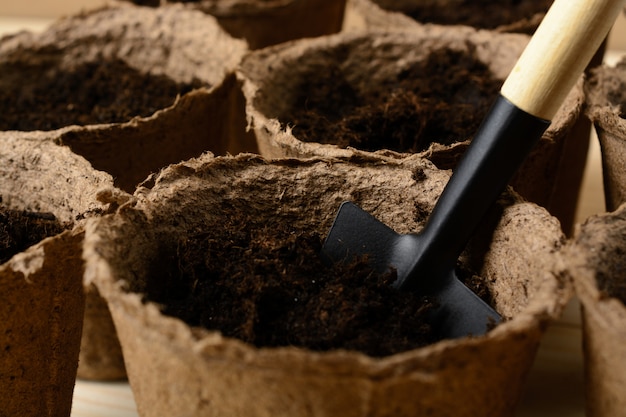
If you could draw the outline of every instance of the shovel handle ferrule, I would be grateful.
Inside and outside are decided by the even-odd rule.
[[[605,38],[625,4],[626,0],[555,0],[503,85],[501,92],[509,101],[528,113],[543,119],[551,120]]]

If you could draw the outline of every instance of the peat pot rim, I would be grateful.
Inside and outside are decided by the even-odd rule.
[[[446,366],[446,359],[454,356],[456,351],[489,351],[502,349],[502,345],[515,340],[538,339],[551,320],[559,315],[573,292],[567,282],[562,281],[547,268],[543,273],[537,294],[521,312],[483,336],[441,341],[428,346],[380,358],[372,357],[358,351],[338,350],[320,352],[298,347],[284,347],[258,348],[236,339],[222,336],[220,332],[189,326],[180,319],[163,315],[155,302],[143,303],[141,293],[130,292],[124,280],[114,281],[108,278],[115,275],[112,268],[99,249],[99,228],[104,231],[119,227],[130,221],[149,222],[151,217],[135,206],[141,190],[139,188],[134,197],[129,196],[116,213],[89,220],[86,225],[87,238],[83,250],[83,257],[86,261],[85,279],[87,283],[94,283],[113,310],[127,322],[133,322],[152,329],[158,329],[154,336],[165,339],[182,349],[187,349],[208,360],[231,361],[253,368],[276,368],[277,360],[296,364],[292,370],[305,374],[337,374],[335,367],[339,364],[346,376],[360,375],[372,379],[405,374],[423,374],[424,378]],[[240,154],[234,157],[213,157],[209,154],[195,160],[204,162],[203,168],[213,164],[221,164],[229,159],[247,163],[266,164],[285,164],[297,166],[322,162],[335,164],[348,163],[358,157],[332,158],[316,157],[305,159],[283,159],[267,160],[258,155]],[[364,152],[359,152],[360,158],[386,165],[400,165],[424,158],[414,155],[401,159],[385,158]],[[177,168],[178,174],[171,170],[172,177],[165,179],[175,181],[177,176],[198,168],[184,162],[169,168]],[[519,205],[526,204],[536,205],[522,201]],[[206,156],[211,158],[207,163]]]
[[[604,65],[594,68],[591,72],[590,78],[586,79],[584,87],[586,104],[585,114],[600,131],[598,136],[602,137],[604,132],[616,138],[626,138],[626,119],[620,116],[620,112],[618,106],[612,105],[608,100],[607,93],[611,91],[617,91],[620,87],[620,81],[626,82],[626,55],[624,55],[618,63],[613,66]],[[621,110],[626,113],[626,108]]]
[[[97,194],[102,189],[113,189],[114,181],[110,174],[94,168],[91,162],[82,156],[71,151],[69,147],[60,145],[58,141],[60,131],[0,131],[0,140],[3,149],[0,153],[0,160],[4,160],[0,172],[8,177],[0,188],[0,197],[7,208],[18,210],[44,211],[52,213],[59,222],[74,225],[83,219],[107,210],[105,205],[98,201]],[[29,175],[23,175],[24,169]],[[26,152],[22,156],[19,152]]]

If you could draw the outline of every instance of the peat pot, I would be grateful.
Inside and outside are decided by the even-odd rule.
[[[626,247],[626,211],[624,206],[620,206],[616,211],[591,217],[578,227],[574,238],[565,251],[564,266],[574,280],[576,291],[582,306],[583,332],[583,348],[585,363],[586,399],[586,412],[589,417],[611,416],[620,417],[626,416],[626,400],[623,395],[626,390],[626,281],[626,261],[624,254]]]
[[[46,138],[45,132],[0,132],[0,266],[0,345],[3,352],[0,359],[0,416],[69,416],[77,371],[85,302],[83,287],[83,262],[81,255],[83,232],[81,225],[84,219],[102,212],[106,207],[97,201],[97,191],[102,187],[111,188],[113,182],[110,175],[94,170],[86,160]]]
[[[144,416],[417,416],[512,416],[547,323],[559,315],[571,294],[569,282],[550,272],[554,253],[565,241],[557,220],[544,209],[526,202],[509,189],[500,199],[460,259],[458,266],[466,281],[506,319],[484,336],[445,340],[434,339],[423,316],[432,300],[413,293],[396,291],[389,287],[391,276],[376,276],[361,263],[334,267],[323,264],[317,253],[341,202],[352,200],[400,233],[419,230],[448,179],[450,171],[438,170],[431,162],[417,155],[397,159],[356,151],[351,156],[267,160],[257,155],[241,154],[235,157],[214,157],[210,154],[168,167],[141,186],[115,213],[88,220],[85,242],[86,280],[95,284],[108,303],[120,339],[130,383],[139,413]]]
[[[0,131],[22,132],[43,131],[48,139],[65,146],[88,160],[94,168],[110,174],[117,188],[130,192],[151,173],[163,167],[209,151],[220,154],[257,150],[253,136],[245,132],[244,100],[233,71],[247,48],[245,42],[233,38],[221,29],[213,17],[176,5],[152,10],[122,2],[57,20],[42,33],[22,32],[0,40],[0,92],[6,96],[0,102]],[[114,328],[105,305],[93,288],[88,288],[86,317],[79,371],[79,377],[93,379],[114,379],[126,377],[116,337],[108,337]]]

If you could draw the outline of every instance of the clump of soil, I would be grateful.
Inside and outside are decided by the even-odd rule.
[[[189,83],[179,83],[165,76],[143,73],[127,65],[124,61],[117,59],[103,59],[93,62],[80,64],[70,69],[60,68],[54,61],[49,60],[50,52],[46,51],[42,56],[24,60],[8,59],[0,66],[0,130],[18,130],[22,131],[51,130],[71,125],[82,125],[125,122],[136,116],[151,116],[155,111],[171,106],[176,97],[204,85],[199,80]]]
[[[416,5],[405,13],[418,22],[448,25],[462,24],[484,29],[494,29],[500,26],[507,25],[529,18],[539,13],[545,13],[553,2],[552,0],[464,0],[445,7],[434,2],[423,2],[415,1]]]
[[[46,238],[60,233],[67,228],[59,222],[53,214],[27,211],[11,210],[0,206],[0,264],[8,261],[11,257]]]
[[[401,152],[417,152],[427,149],[432,142],[448,144],[471,139],[498,94],[502,81],[494,77],[487,66],[472,54],[445,49],[435,51],[425,60],[416,63],[386,82],[369,85],[370,89],[362,91],[351,85],[338,67],[316,71],[304,76],[302,85],[296,87],[299,94],[290,112],[279,117],[281,121],[293,126],[293,135],[304,142],[330,143],[342,147],[350,147],[371,151],[389,149]]]
[[[429,323],[428,315],[437,305],[436,299],[393,289],[390,285],[396,278],[395,273],[375,274],[364,259],[349,265],[325,265],[319,256],[323,239],[319,235],[293,230],[286,224],[253,225],[253,219],[246,219],[243,215],[230,217],[217,239],[208,232],[178,241],[176,255],[169,262],[177,267],[164,276],[162,266],[155,266],[155,273],[148,287],[146,299],[162,304],[164,313],[181,319],[190,325],[221,331],[225,336],[234,337],[259,347],[297,346],[319,351],[338,349],[357,350],[376,357],[385,356],[423,346],[438,341]],[[487,296],[484,284],[469,273],[464,273],[468,280],[481,287],[474,290]]]

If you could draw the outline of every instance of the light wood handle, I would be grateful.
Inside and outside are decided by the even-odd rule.
[[[626,4],[626,0],[555,0],[507,79],[501,88],[501,94],[519,108],[537,117],[547,120],[551,120],[609,32],[622,8]]]

